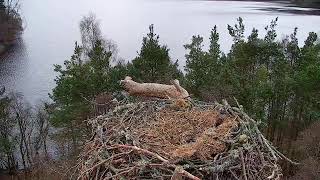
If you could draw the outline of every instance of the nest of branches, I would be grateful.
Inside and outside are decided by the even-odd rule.
[[[111,111],[104,115],[88,120],[93,130],[93,136],[86,144],[80,157],[78,166],[79,174],[78,179],[206,179],[242,179],[246,180],[267,179],[280,179],[282,175],[278,160],[285,159],[292,162],[278,151],[263,135],[258,128],[258,123],[252,119],[240,107],[231,107],[225,100],[223,104],[215,103],[209,104],[201,102],[180,100],[175,101],[149,100],[149,101],[130,103],[120,103]]]

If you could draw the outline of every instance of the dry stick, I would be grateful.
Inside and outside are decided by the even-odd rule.
[[[276,154],[281,157],[288,161],[289,162],[295,165],[299,165],[299,163],[293,161],[288,158],[280,152],[273,146],[268,143],[268,141],[262,134],[258,128],[256,124],[254,124],[254,127],[258,134],[259,134],[258,138],[260,138],[261,137],[264,143],[270,151],[273,157],[276,161],[278,158],[277,159]],[[242,111],[241,106],[238,102],[236,98],[234,98],[239,108],[241,113],[246,117],[248,117],[248,115]],[[255,121],[253,120],[252,120],[249,116],[249,120],[253,122]]]
[[[119,173],[110,177],[107,177],[103,179],[105,180],[112,179],[119,176],[126,174],[134,170],[136,167],[134,167],[130,168],[130,169]]]
[[[299,165],[301,163],[295,162],[293,161],[288,158],[283,154],[280,152],[274,147],[272,147],[275,152],[280,156],[289,162],[295,165]]]
[[[98,180],[98,178],[100,170],[100,166],[99,166],[96,172],[95,180]]]
[[[88,169],[81,174],[83,174],[87,173],[100,166],[112,159],[118,156],[124,155],[125,154],[129,154],[133,151],[128,151],[130,152],[125,152],[118,154],[115,155],[110,157],[110,158],[104,160],[100,162],[92,167]]]
[[[134,151],[140,152],[144,154],[152,156],[165,163],[166,164],[170,162],[159,155],[155,153],[149,151],[138,147],[136,146],[124,145],[118,144],[113,146],[121,148],[136,150]],[[178,173],[187,177],[194,180],[199,180],[201,179],[184,170],[182,167],[170,164],[170,165],[168,164],[169,167],[172,167],[176,169]]]
[[[78,166],[80,166],[80,163],[84,163],[81,161],[79,161],[76,165],[70,168],[67,172],[71,171],[72,168],[75,168],[73,172],[70,177],[70,179],[73,179],[73,176],[77,171]]]
[[[80,95],[81,99],[82,98],[89,103],[93,105],[103,106],[106,105],[110,104],[111,100],[106,103],[101,104],[99,103],[94,102],[93,100],[91,101],[89,100],[81,94]]]
[[[168,163],[169,161],[163,158],[159,155],[155,153],[149,151],[138,147],[136,146],[124,145],[118,144],[113,146],[120,148],[131,149],[138,152],[143,152],[141,153],[145,154],[155,157],[161,161],[165,163]]]
[[[273,170],[271,175],[266,178],[269,179],[273,179],[274,178],[276,174],[275,170]]]
[[[295,162],[291,160],[284,155],[275,148],[274,146],[270,145],[269,144],[267,139],[265,139],[265,137],[261,134],[260,136],[262,137],[263,141],[267,146],[270,150],[273,156],[276,154],[281,157],[288,161],[289,162],[295,165],[299,165],[300,163]]]
[[[262,165],[266,165],[264,164],[266,163],[264,158],[260,149],[260,146],[256,147],[257,150],[262,164]]]
[[[183,167],[174,165],[171,166],[174,167],[175,167],[175,172],[179,174],[189,178],[190,179],[197,180],[201,180],[201,179],[191,174],[183,169]]]
[[[245,165],[243,152],[244,151],[240,150],[240,154],[242,166],[242,170],[244,174],[244,179],[247,180],[248,180],[246,172],[246,170]]]
[[[229,169],[229,171],[233,176],[235,179],[240,180],[233,171]]]
[[[275,152],[272,147],[272,145],[270,145],[268,141],[262,134],[259,129],[255,126],[256,130],[258,134],[258,137],[261,137],[262,141],[269,150],[270,151],[272,155],[275,160],[279,160],[278,159]]]

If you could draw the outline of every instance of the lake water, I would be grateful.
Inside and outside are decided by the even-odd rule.
[[[160,41],[167,44],[170,50],[172,60],[179,59],[182,69],[185,63],[184,56],[186,52],[183,45],[189,42],[192,35],[199,34],[205,37],[205,43],[208,44],[208,38],[210,30],[216,24],[220,33],[221,48],[226,51],[231,47],[231,39],[226,31],[227,24],[235,25],[237,16],[243,17],[247,28],[247,35],[254,26],[260,30],[261,35],[265,35],[264,28],[272,19],[279,17],[279,25],[277,29],[281,37],[292,32],[295,26],[299,28],[298,35],[300,42],[304,41],[310,31],[319,32],[320,17],[317,10],[292,7],[287,4],[259,2],[217,1],[210,1],[162,0],[92,0],[88,1],[82,0],[41,0],[23,1],[22,10],[26,28],[20,42],[11,50],[0,58],[0,85],[4,85],[10,90],[21,92],[32,103],[48,98],[48,94],[55,85],[54,80],[53,64],[61,64],[72,55],[75,41],[80,40],[78,24],[82,16],[86,15],[90,12],[95,13],[101,24],[102,31],[105,36],[115,41],[119,50],[119,56],[127,60],[134,58],[141,46],[142,37],[148,32],[148,25],[154,24],[156,33],[160,34]]]

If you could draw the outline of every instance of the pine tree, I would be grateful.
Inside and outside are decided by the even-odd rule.
[[[213,60],[216,65],[215,61],[216,62],[217,62],[219,58],[221,53],[219,41],[219,33],[217,31],[217,26],[213,26],[215,27],[211,30],[210,35],[210,39],[209,54],[210,56]]]
[[[159,40],[159,36],[154,33],[154,26],[150,24],[149,28],[149,32],[146,37],[143,38],[142,45],[141,49],[137,57],[132,61],[132,65],[130,69],[131,74],[133,75],[136,80],[144,82],[149,82],[168,83],[172,79],[177,78],[182,75],[178,69],[177,63],[172,63],[169,56],[169,50],[166,45],[160,45]]]
[[[187,81],[187,85],[196,96],[205,96],[203,95],[209,96],[209,94],[212,96],[216,96],[218,92],[214,92],[218,88],[212,89],[217,83],[217,79],[220,73],[221,67],[221,52],[219,42],[219,34],[215,25],[210,34],[210,43],[208,52],[203,51],[203,37],[199,36],[193,36],[190,44],[183,45],[189,51],[186,55],[186,65],[185,69],[187,73],[186,75]]]
[[[219,41],[219,34],[217,31],[217,26],[213,26],[215,27],[211,30],[209,39],[210,41],[209,50],[207,54],[206,52],[206,56],[209,66],[207,70],[208,72],[208,76],[210,76],[211,77],[206,79],[208,79],[207,84],[209,86],[216,86],[218,77],[220,74],[221,68],[221,53]]]

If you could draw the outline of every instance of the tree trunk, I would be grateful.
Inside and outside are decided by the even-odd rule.
[[[131,77],[127,76],[124,80],[121,80],[121,83],[130,95],[148,97],[154,97],[168,99],[175,99],[188,98],[189,94],[185,89],[181,87],[178,80],[176,80],[172,81],[172,85],[159,84],[155,83],[138,83],[134,81],[133,81]]]

